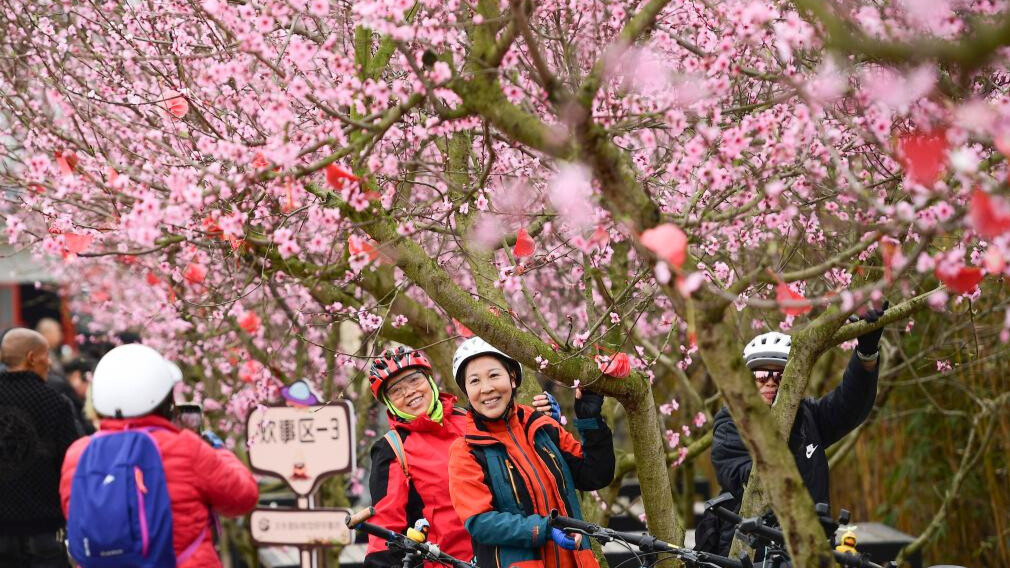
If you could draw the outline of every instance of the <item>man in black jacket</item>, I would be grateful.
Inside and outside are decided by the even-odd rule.
[[[826,449],[860,425],[868,416],[875,402],[878,373],[879,342],[883,332],[882,328],[856,338],[858,345],[845,371],[840,385],[820,399],[806,398],[800,402],[788,442],[799,472],[814,502],[829,503],[829,470]],[[733,493],[734,501],[726,505],[738,512],[752,466],[752,460],[727,409],[723,407],[714,418],[711,458],[721,489]],[[769,406],[774,403],[792,342],[789,336],[774,331],[754,338],[744,350],[744,357],[755,378],[755,384],[764,400]],[[729,552],[735,528],[727,523],[721,523],[713,516],[707,516],[699,525],[696,536],[697,548],[725,555]],[[887,306],[886,302],[881,310],[869,309],[862,319],[872,323],[880,318]]]
[[[44,379],[49,369],[48,344],[40,334],[32,330],[17,328],[6,333],[0,343],[0,360],[7,369],[0,373],[0,501],[0,566],[15,566],[29,568],[68,567],[67,555],[60,534],[65,524],[59,501],[59,479],[63,459],[69,445],[80,436],[71,402],[48,386]]]

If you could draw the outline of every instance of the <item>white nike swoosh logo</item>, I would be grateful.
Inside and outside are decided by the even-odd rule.
[[[808,459],[812,457],[813,454],[817,447],[818,446],[810,444],[806,448],[806,456]]]

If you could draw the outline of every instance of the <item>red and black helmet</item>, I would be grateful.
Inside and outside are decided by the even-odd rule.
[[[379,394],[386,380],[400,371],[411,368],[425,369],[430,376],[432,369],[432,365],[424,353],[418,350],[409,350],[400,345],[395,351],[388,349],[373,361],[369,369],[368,378],[372,394],[377,400],[381,400]]]

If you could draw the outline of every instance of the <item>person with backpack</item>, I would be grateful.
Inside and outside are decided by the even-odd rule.
[[[454,355],[453,370],[456,382],[466,394],[470,403],[464,437],[455,441],[450,449],[449,483],[453,506],[472,539],[478,566],[509,568],[598,568],[589,540],[551,527],[548,517],[554,509],[561,515],[578,519],[582,518],[577,491],[592,491],[608,486],[614,478],[615,460],[612,434],[602,416],[603,397],[589,390],[577,389],[574,409],[577,418],[574,422],[582,439],[581,443],[555,420],[530,407],[515,403],[515,394],[523,379],[521,365],[477,336],[461,344]]]
[[[209,431],[202,437],[173,423],[173,387],[183,379],[178,368],[153,349],[138,343],[114,347],[97,364],[91,386],[94,408],[101,417],[98,433],[75,442],[66,453],[59,490],[66,519],[70,555],[82,568],[122,566],[204,568],[222,566],[211,539],[214,515],[238,516],[248,514],[258,502],[258,486],[250,471]]]
[[[374,513],[369,522],[403,534],[420,519],[428,520],[428,540],[439,545],[444,552],[466,561],[473,557],[470,539],[452,506],[448,482],[449,447],[465,431],[466,411],[454,406],[457,397],[441,392],[435,380],[431,362],[422,351],[401,347],[394,350],[386,350],[370,364],[368,376],[371,393],[385,408],[390,430],[372,445],[369,487]],[[364,563],[367,568],[392,568],[402,566],[402,552],[388,550],[384,540],[373,536],[369,540]],[[533,405],[545,412],[558,412],[557,402],[545,393],[534,398]]]
[[[829,503],[829,471],[826,450],[865,421],[875,402],[878,373],[879,347],[883,327],[857,337],[857,346],[848,364],[840,385],[820,399],[806,398],[800,401],[788,441],[799,472],[814,503]],[[732,493],[734,499],[724,506],[738,512],[752,466],[751,457],[728,410],[724,406],[714,418],[711,458],[722,491]],[[778,332],[769,332],[756,337],[747,344],[743,353],[746,365],[753,373],[756,387],[765,403],[770,407],[775,401],[791,348],[791,337]],[[706,513],[696,531],[696,549],[726,556],[730,551],[735,527],[719,519],[712,513]],[[870,307],[861,319],[870,323],[876,322],[884,313],[888,305],[886,301],[880,311]]]
[[[0,566],[31,568],[66,568],[68,563],[61,533],[66,521],[60,507],[59,488],[61,465],[68,447],[81,435],[75,420],[71,403],[44,382],[49,369],[48,343],[39,333],[28,329],[16,328],[7,332],[0,343],[0,362],[6,367],[0,374],[0,496]]]

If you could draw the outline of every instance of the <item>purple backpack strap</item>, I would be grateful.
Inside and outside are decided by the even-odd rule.
[[[198,536],[182,553],[177,556],[177,564],[181,565],[189,559],[197,550],[206,537],[209,529],[209,525],[203,528]]]

